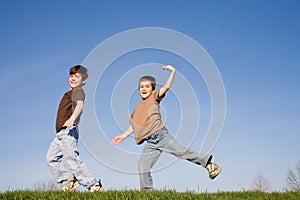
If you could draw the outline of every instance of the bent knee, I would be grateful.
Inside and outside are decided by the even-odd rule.
[[[47,154],[45,159],[48,166],[52,164],[50,163],[56,162],[56,159],[48,155]]]

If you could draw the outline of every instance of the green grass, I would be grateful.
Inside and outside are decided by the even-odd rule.
[[[107,200],[154,200],[163,199],[188,200],[192,200],[196,199],[203,200],[254,200],[285,200],[289,199],[294,200],[300,200],[300,192],[276,192],[272,193],[254,192],[230,192],[208,193],[202,193],[198,194],[194,193],[179,193],[175,191],[171,190],[165,191],[145,192],[141,191],[130,190],[128,191],[108,191],[101,193],[77,192],[48,191],[47,192],[25,191],[8,191],[0,194],[0,199],[9,200],[22,200],[26,199],[39,200],[59,200],[63,199],[74,200],[96,200],[100,199]]]

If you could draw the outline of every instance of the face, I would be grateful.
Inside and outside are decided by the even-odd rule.
[[[144,80],[146,81],[141,81],[139,87],[139,91],[142,98],[145,99],[151,95],[153,89],[152,88],[151,81]]]
[[[83,78],[80,73],[78,73],[70,75],[69,79],[69,83],[71,88],[75,88],[83,85],[86,81],[83,81]]]

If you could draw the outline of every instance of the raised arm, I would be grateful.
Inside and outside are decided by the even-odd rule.
[[[164,95],[170,88],[173,82],[176,70],[173,66],[169,65],[165,66],[164,65],[162,69],[165,70],[169,70],[170,72],[169,78],[168,79],[166,83],[163,87],[159,89],[159,95],[160,97],[164,96]]]
[[[121,135],[117,136],[112,140],[112,144],[115,145],[119,144],[120,143],[126,138],[132,134],[133,132],[132,126],[131,126]]]

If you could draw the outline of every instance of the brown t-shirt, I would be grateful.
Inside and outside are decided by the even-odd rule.
[[[154,90],[148,98],[142,100],[142,101],[135,109],[131,115],[130,119],[130,123],[132,126],[135,137],[136,143],[139,144],[143,143],[144,139],[153,134],[160,129],[164,127],[164,124],[162,123],[159,104],[163,97],[159,98],[159,92],[158,90]]]
[[[73,111],[76,106],[76,102],[79,100],[84,101],[85,97],[85,94],[82,88],[81,87],[79,88],[75,88],[65,93],[60,102],[58,109],[56,121],[56,131],[58,132],[63,126],[66,121],[70,118],[73,113]],[[78,125],[80,120],[80,114],[75,121],[75,124],[73,125]]]

